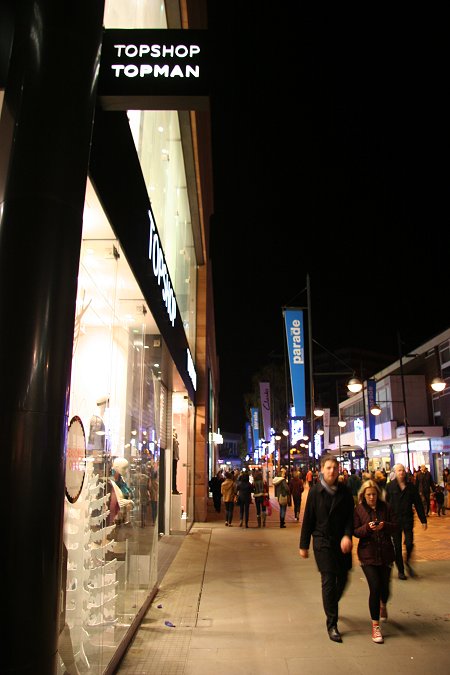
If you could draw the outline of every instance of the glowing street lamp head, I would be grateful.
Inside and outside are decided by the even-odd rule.
[[[350,379],[347,385],[348,390],[353,393],[357,393],[361,391],[363,387],[362,383],[359,379],[355,377]]]

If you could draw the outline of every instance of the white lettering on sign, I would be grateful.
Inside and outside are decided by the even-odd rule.
[[[153,273],[157,280],[160,287],[162,284],[162,297],[166,307],[172,326],[174,326],[177,310],[177,305],[175,295],[170,280],[169,274],[160,240],[156,230],[156,226],[151,211],[148,211],[150,224],[149,243],[149,260],[151,261]]]
[[[292,321],[292,325],[290,328],[290,333],[292,341],[293,364],[304,364],[304,351],[303,346],[301,343],[301,332],[300,321],[296,319]]]
[[[159,64],[151,65],[147,63],[137,65],[130,63],[126,64],[115,64],[111,66],[116,78],[123,76],[130,78],[151,76],[155,78],[161,77],[166,78],[200,78],[200,65],[184,64],[182,66],[178,64]],[[153,58],[175,57],[183,59],[196,57],[200,52],[200,47],[196,45],[154,45],[142,44],[138,45],[130,44],[117,44],[113,46],[117,53],[117,58],[126,58],[128,59],[148,57]]]
[[[111,66],[116,78],[120,78],[121,72],[127,78],[142,77],[153,74],[155,78],[159,77],[172,78],[176,77],[187,78],[191,77],[200,78],[200,72],[198,65],[194,67],[187,65],[183,71],[180,65],[176,65],[170,69],[168,65],[162,66],[155,65],[153,67],[148,64],[143,64],[138,67],[138,66],[131,64],[126,66],[119,64]]]
[[[193,360],[189,349],[187,349],[187,370],[193,385],[194,391],[196,391],[197,381],[197,376]]]
[[[141,57],[146,54],[149,54],[155,58],[170,56],[171,57],[176,56],[182,58],[189,56],[192,57],[200,53],[200,47],[197,45],[169,45],[152,45],[142,44],[138,46],[136,45],[119,45],[117,44],[113,46],[117,51],[118,58],[122,58],[123,54],[129,58],[133,58],[137,56]]]

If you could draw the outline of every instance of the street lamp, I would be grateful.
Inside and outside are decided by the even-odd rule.
[[[362,391],[363,417],[363,448],[365,463],[365,467],[367,471],[368,468],[368,453],[367,446],[366,415],[365,393],[364,386],[364,382],[358,378],[354,376],[348,381],[347,386],[348,390],[352,393],[358,393]],[[343,425],[338,422],[339,427],[343,426]]]
[[[432,380],[431,385],[431,387],[434,391],[439,393],[443,391],[446,387],[446,383],[440,377],[436,377]]]

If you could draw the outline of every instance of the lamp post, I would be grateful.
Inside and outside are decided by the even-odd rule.
[[[288,456],[288,476],[290,476],[290,446],[289,442],[290,438],[290,434],[288,429],[283,429],[282,432],[283,436],[285,436],[286,440],[286,444]]]
[[[278,448],[278,456],[277,461],[278,471],[279,475],[281,471],[281,445],[280,447],[281,435],[277,432],[274,437]]]
[[[364,381],[354,377],[348,382],[347,387],[351,393],[357,393],[362,391],[363,417],[363,450],[365,462],[365,467],[367,471],[368,468],[368,455],[367,446],[366,415],[365,394]]]

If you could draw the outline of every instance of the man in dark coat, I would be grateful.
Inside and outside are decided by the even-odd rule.
[[[425,465],[421,465],[420,470],[417,474],[417,487],[425,510],[425,514],[428,518],[430,511],[430,499],[431,493],[435,488],[435,484],[433,480],[430,472]]]
[[[347,583],[348,573],[352,566],[352,546],[354,502],[350,490],[343,484],[338,482],[339,467],[336,458],[331,455],[324,455],[321,459],[321,471],[318,482],[308,492],[300,538],[300,556],[308,559],[311,536],[313,537],[313,547],[316,563],[321,576],[323,605],[326,616],[326,624],[330,640],[336,642],[343,642],[337,627],[338,617],[338,604]]]
[[[395,478],[388,483],[386,489],[386,499],[390,504],[393,511],[396,517],[397,524],[397,528],[393,536],[393,540],[396,558],[395,558],[398,571],[398,578],[402,580],[406,580],[403,557],[402,544],[402,537],[404,532],[405,547],[406,549],[406,566],[410,576],[415,576],[415,573],[410,564],[410,560],[414,544],[413,539],[414,513],[413,506],[422,525],[425,531],[427,528],[427,520],[421,498],[417,489],[413,482],[407,479],[405,468],[402,464],[396,464],[394,468]]]

